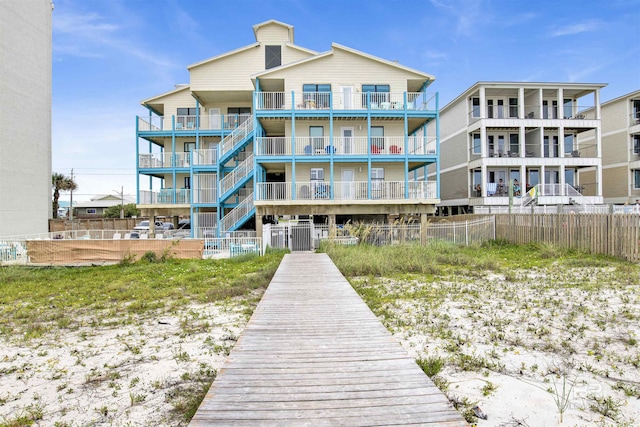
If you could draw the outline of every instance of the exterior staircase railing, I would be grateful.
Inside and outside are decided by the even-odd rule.
[[[564,196],[569,198],[569,204],[579,206],[580,210],[591,210],[595,207],[592,203],[570,184],[564,184],[564,188],[559,184],[550,184],[544,185],[538,184],[531,189],[523,194],[520,200],[520,209],[522,210],[526,207],[537,202],[537,197],[554,196]]]
[[[253,208],[254,210],[254,193],[252,192],[237,206],[221,219],[221,233],[224,233],[232,229],[233,226],[237,224],[240,220],[250,213]]]
[[[250,116],[237,128],[230,134],[223,139],[220,144],[221,149],[219,154],[221,158],[225,156],[229,152],[233,151],[237,144],[243,141],[249,133],[250,134],[254,129],[254,123],[253,116]]]
[[[224,199],[225,195],[236,186],[236,185],[253,172],[254,162],[254,157],[252,153],[234,169],[228,174],[220,181],[220,188],[221,200]]]

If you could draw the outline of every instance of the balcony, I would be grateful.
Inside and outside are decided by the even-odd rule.
[[[334,137],[332,142],[330,137],[296,137],[293,144],[291,137],[262,137],[256,138],[256,156],[291,156],[293,152],[297,156],[361,156],[374,155],[403,156],[407,153],[412,156],[425,155],[436,155],[437,142],[435,137],[409,136],[405,144],[405,136],[381,137],[373,137],[359,136],[357,137]]]
[[[293,110],[342,110],[355,111],[359,110],[370,111],[382,111],[387,110],[395,112],[416,111],[433,111],[437,110],[436,101],[436,94],[417,92],[368,92],[347,94],[340,92],[256,92],[255,97],[256,111]]]
[[[168,117],[160,116],[142,117],[138,116],[138,132],[154,132],[175,131],[176,133],[202,131],[232,131],[247,120],[251,118],[251,115],[241,114],[233,114],[229,115],[215,114],[210,115],[203,114],[199,115],[183,115]],[[172,129],[172,123],[176,124]]]
[[[263,201],[275,202],[310,201],[317,203],[335,203],[335,201],[352,202],[370,202],[417,201],[431,199],[436,199],[437,193],[436,182],[426,181],[411,181],[407,183],[403,181],[373,181],[333,182],[316,181],[318,182],[298,182],[294,184],[290,182],[257,183],[256,194],[256,202]],[[295,198],[293,195],[295,186]]]
[[[178,152],[174,153],[168,152],[161,152],[159,153],[149,153],[139,154],[138,159],[138,167],[142,169],[180,168],[186,168],[190,167],[191,161],[191,152]]]
[[[573,124],[579,124],[578,120],[597,120],[595,106],[575,105],[564,107],[537,105],[524,105],[524,114],[520,115],[520,105],[495,105],[486,107],[486,116],[482,117],[480,108],[476,106],[469,114],[469,124],[473,123],[481,119],[494,119],[506,121],[511,120],[519,120],[526,119],[537,120],[541,119],[546,120],[572,120],[577,121]],[[512,126],[519,126],[519,122],[513,122]]]
[[[190,204],[191,193],[191,189],[176,189],[166,188],[158,191],[146,190],[140,190],[138,199],[139,201],[139,205],[181,205]]]

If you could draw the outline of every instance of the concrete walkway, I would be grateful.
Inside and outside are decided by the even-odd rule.
[[[368,308],[326,254],[303,253],[286,255],[253,315],[189,426],[300,426],[337,426],[410,425],[445,426],[469,426],[460,415]]]

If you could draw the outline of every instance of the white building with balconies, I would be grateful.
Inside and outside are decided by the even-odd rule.
[[[584,209],[602,204],[603,198],[600,90],[605,84],[502,82],[478,82],[440,110],[440,170],[429,166],[429,176],[440,175],[442,202],[440,206],[445,215],[466,212],[504,212],[515,209],[529,211],[534,204],[537,208],[556,212],[559,205],[571,205],[576,209]],[[587,134],[592,136],[588,141],[580,137]]]

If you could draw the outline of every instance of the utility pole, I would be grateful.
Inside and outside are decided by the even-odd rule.
[[[123,219],[124,217],[124,205],[123,190],[123,186],[121,186],[121,190],[120,194],[121,198],[121,209],[120,218]]]
[[[72,231],[73,229],[73,189],[71,189],[70,192],[70,211],[69,216],[70,220],[72,223]],[[71,170],[71,175],[70,177],[72,182],[73,180],[73,167]]]

